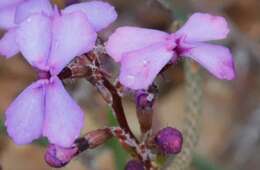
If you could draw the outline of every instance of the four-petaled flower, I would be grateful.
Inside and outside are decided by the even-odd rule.
[[[81,3],[70,6],[61,11],[52,7],[48,0],[41,0],[41,9],[39,13],[37,2],[34,0],[24,2],[22,7],[16,11],[17,17],[15,18],[19,24],[16,25],[15,40],[19,49],[25,58],[38,72],[39,79],[24,90],[9,107],[6,111],[6,124],[8,133],[17,144],[26,144],[42,136],[46,136],[51,143],[66,147],[70,146],[78,136],[83,125],[83,113],[78,105],[76,104],[65,90],[61,82],[57,76],[61,71],[74,57],[90,51],[94,47],[97,36],[96,32],[106,27],[116,19],[117,15],[113,7],[107,3],[96,1]]]
[[[203,66],[210,72],[218,78],[230,80],[234,78],[234,69],[232,55],[227,47],[205,43],[202,41],[216,40],[225,38],[229,31],[228,26],[224,18],[219,16],[214,16],[202,13],[194,13],[188,20],[184,26],[174,33],[170,34],[161,31],[127,26],[118,28],[110,37],[106,45],[106,49],[109,55],[117,62],[121,62],[121,67],[119,79],[122,84],[132,89],[147,89],[154,80],[156,76],[167,63],[172,62],[174,63],[179,57],[190,57]]]

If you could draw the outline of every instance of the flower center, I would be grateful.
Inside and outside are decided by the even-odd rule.
[[[181,55],[186,49],[181,46],[181,40],[182,42],[181,38],[178,38],[175,40],[176,46],[174,49],[175,52],[178,57],[182,56]]]
[[[39,70],[38,73],[38,79],[50,79],[51,77],[51,75],[49,71],[47,71]]]
[[[185,43],[183,43],[185,39],[185,36],[175,35],[176,34],[171,34],[171,35],[168,40],[170,44],[175,44],[175,47],[171,50],[175,52],[177,58],[181,57],[182,54],[187,50],[189,50],[182,45]]]

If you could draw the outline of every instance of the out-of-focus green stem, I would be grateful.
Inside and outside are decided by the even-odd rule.
[[[116,170],[120,170],[124,169],[125,163],[126,165],[126,161],[128,157],[128,156],[127,152],[123,149],[119,142],[115,139],[110,139],[106,144],[107,146],[113,150],[115,162]],[[112,111],[109,111],[108,113],[108,117],[109,125],[112,126],[116,126],[118,125],[117,121],[113,115]]]
[[[5,133],[6,129],[5,128],[4,122],[1,118],[0,121],[0,134]]]

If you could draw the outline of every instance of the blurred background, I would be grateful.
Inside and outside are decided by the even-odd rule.
[[[116,22],[99,35],[105,40],[117,26],[128,25],[159,29],[170,32],[176,28],[177,23],[183,23],[194,12],[198,11],[225,16],[229,23],[231,29],[228,39],[217,43],[222,43],[230,48],[234,56],[237,78],[232,81],[221,81],[216,79],[203,69],[203,84],[199,87],[203,90],[202,105],[202,119],[199,132],[200,136],[198,146],[193,154],[192,169],[197,170],[260,170],[260,164],[260,9],[260,0],[255,0],[106,0],[115,6],[119,16]],[[45,162],[43,158],[47,140],[40,140],[30,145],[22,146],[16,146],[5,133],[4,120],[4,111],[15,97],[26,87],[36,79],[36,74],[20,55],[7,60],[0,56],[0,164],[3,170],[52,170]],[[168,70],[163,78],[158,77],[159,89],[159,96],[155,107],[154,130],[167,126],[181,128],[185,111],[184,106],[188,102],[185,96],[185,84],[183,63],[178,63],[175,67]],[[108,107],[90,84],[83,80],[71,80],[64,83],[71,94],[85,111],[85,126],[81,133],[115,124]],[[85,152],[61,170],[122,170],[128,155],[123,151],[116,141],[112,140],[104,146]],[[135,106],[132,97],[126,97],[124,101],[127,117],[131,127],[136,134],[140,134],[135,112]],[[111,59],[107,58],[103,63],[105,67],[113,70],[115,79],[118,73],[115,64]],[[54,0],[61,8],[76,0]]]

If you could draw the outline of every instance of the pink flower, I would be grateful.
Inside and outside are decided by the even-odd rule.
[[[6,57],[7,58],[9,58],[17,54],[19,51],[16,41],[16,28],[19,23],[20,23],[32,14],[39,13],[43,13],[49,16],[50,16],[52,11],[52,7],[48,0],[2,0],[0,3],[0,28],[3,29],[7,30],[7,31],[4,35],[0,41],[0,54]]]
[[[1,0],[0,3],[0,29],[7,30],[7,31],[4,35],[0,40],[0,55],[2,55],[8,58],[18,53],[19,51],[16,44],[15,39],[15,25],[16,27],[15,20],[15,13],[17,6],[18,6],[24,1],[22,0]]]
[[[28,17],[33,14],[40,13],[50,16],[52,15],[53,11],[52,7],[48,0],[1,0],[0,5],[0,29],[5,29],[7,31],[0,41],[0,54],[8,58],[9,58],[15,55],[19,52],[16,42],[15,35],[16,31],[16,27],[24,20]],[[88,18],[88,21],[96,31],[99,31],[106,27],[113,21],[117,18],[117,15],[114,8],[110,4],[99,1],[91,1],[93,2],[75,4],[68,7],[63,10],[64,13],[69,13],[77,11],[80,11],[86,14]]]
[[[70,146],[78,136],[83,125],[83,113],[79,106],[77,105],[65,90],[61,82],[57,76],[61,71],[75,56],[80,55],[89,51],[94,47],[97,35],[96,32],[104,28],[116,19],[117,15],[113,7],[106,3],[97,1],[82,3],[70,6],[59,12],[56,8],[46,13],[42,12],[30,13],[33,8],[34,3],[28,1],[19,12],[19,17],[15,18],[19,21],[21,16],[29,16],[25,19],[21,19],[22,22],[17,25],[15,38],[19,49],[28,62],[37,70],[39,79],[24,90],[9,107],[6,111],[6,124],[8,133],[16,144],[26,144],[42,136],[46,136],[51,143],[66,147]],[[47,0],[43,6],[46,11],[51,6]],[[29,11],[30,15],[27,15]]]
[[[171,61],[174,62],[180,57],[188,57],[193,59],[199,63],[219,79],[225,79],[230,80],[234,78],[234,69],[232,56],[228,48],[223,46],[204,43],[204,41],[215,40],[222,39],[226,37],[229,31],[226,21],[223,17],[200,13],[194,13],[188,20],[184,26],[175,33],[170,34],[160,31],[134,27],[120,27],[111,35],[106,45],[106,49],[109,55],[117,62],[121,62],[121,67],[119,79],[122,84],[132,89],[147,89],[154,80],[156,76],[165,65]]]

